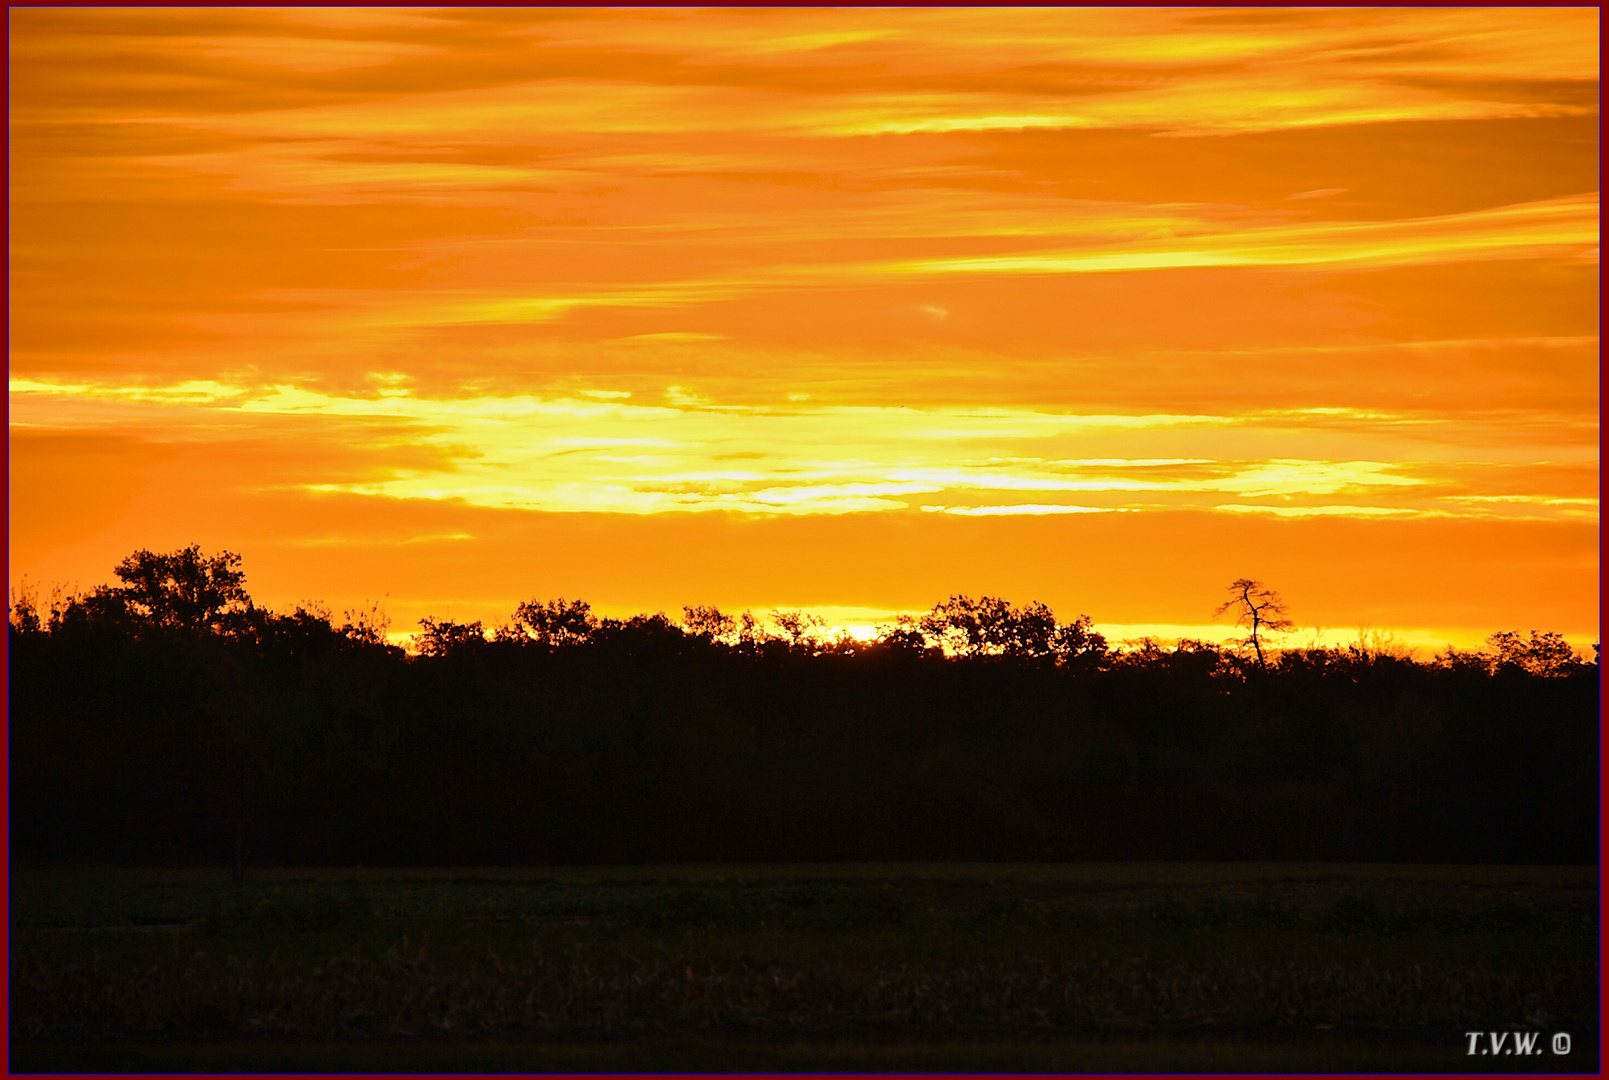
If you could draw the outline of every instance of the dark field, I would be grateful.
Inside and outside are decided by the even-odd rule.
[[[1040,865],[861,865],[549,869],[256,871],[238,886],[222,871],[76,870],[13,872],[11,890],[12,1071],[326,1071],[909,1070],[1012,1071],[1597,1071],[1597,867],[1381,866],[1210,864]],[[1469,1056],[1465,1031],[1540,1031],[1532,1057]],[[1569,1055],[1551,1053],[1555,1032],[1572,1035]]]

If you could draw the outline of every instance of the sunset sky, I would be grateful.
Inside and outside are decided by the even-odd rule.
[[[1219,634],[1211,615],[1232,578],[1259,577],[1284,595],[1303,642],[1347,643],[1365,625],[1426,647],[1472,646],[1498,628],[1559,630],[1579,645],[1598,640],[1599,15],[1597,9],[619,9],[32,9],[10,10],[10,581],[91,588],[134,548],[237,550],[259,605],[382,603],[399,634],[425,615],[500,623],[522,599],[580,596],[602,612],[804,608],[856,627],[963,592],[1048,602],[1065,621],[1084,611],[1110,636]]]

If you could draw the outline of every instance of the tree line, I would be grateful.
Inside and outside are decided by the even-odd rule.
[[[1249,629],[1245,643],[1112,648],[1085,614],[1063,624],[1046,605],[955,595],[860,642],[798,611],[729,615],[709,606],[621,619],[598,617],[583,600],[527,600],[500,627],[425,618],[411,653],[389,643],[378,608],[334,614],[313,604],[277,614],[252,603],[236,553],[136,551],[114,568],[119,584],[46,600],[19,590],[9,606],[12,855],[19,862],[229,863],[280,864],[448,865],[682,861],[1224,859],[1588,862],[1597,859],[1597,658],[1581,660],[1558,633],[1499,631],[1482,651],[1448,650],[1428,661],[1359,644],[1337,648],[1271,648],[1266,632],[1290,625],[1279,594],[1248,578],[1231,584],[1226,605]]]

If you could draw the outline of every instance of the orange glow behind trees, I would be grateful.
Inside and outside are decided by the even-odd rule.
[[[1229,581],[1250,575],[1279,590],[1299,626],[1349,634],[1364,625],[1466,646],[1503,627],[1558,629],[1578,643],[1598,640],[1598,10],[1508,9],[273,10],[21,9],[11,11],[10,578],[93,586],[135,548],[238,550],[258,602],[352,607],[381,598],[399,629],[424,616],[497,622],[523,601],[581,596],[606,615],[697,606],[820,611],[840,622],[925,609],[956,592],[1041,601],[1109,628],[1200,627]]]

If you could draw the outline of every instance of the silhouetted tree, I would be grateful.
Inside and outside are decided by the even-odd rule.
[[[119,563],[114,572],[125,585],[110,592],[138,619],[168,629],[223,631],[240,614],[251,608],[251,600],[246,591],[244,573],[240,570],[241,556],[226,550],[212,556],[203,555],[198,545],[193,544],[173,553],[159,554],[141,548]]]
[[[1001,641],[1003,652],[1010,656],[1044,657],[1053,654],[1058,627],[1052,610],[1042,602],[1033,601],[1021,608],[1008,608],[995,626],[990,627],[993,635]]]
[[[376,601],[366,607],[346,610],[343,614],[344,621],[339,630],[345,637],[354,642],[367,645],[385,646],[390,622],[388,615],[382,609],[380,602]]]
[[[683,606],[684,616],[682,623],[685,633],[712,642],[727,643],[735,636],[737,625],[734,619],[712,606]]]
[[[1080,614],[1073,622],[1056,628],[1053,643],[1054,650],[1064,663],[1098,661],[1104,658],[1108,651],[1108,640],[1094,628],[1091,618],[1086,614]]]
[[[878,627],[874,639],[875,644],[905,652],[925,652],[929,647],[927,637],[914,617],[902,614],[897,616],[892,624],[883,624]]]
[[[674,653],[686,638],[680,627],[663,612],[651,614],[637,614],[625,619],[604,618],[600,620],[594,635],[594,642],[608,646],[625,647],[629,652],[644,649]]]
[[[1048,657],[1059,651],[1059,644],[1077,642],[1079,649],[1093,643],[1086,634],[1064,639],[1058,638],[1059,629],[1052,609],[1036,600],[1016,609],[1004,598],[988,596],[975,600],[964,594],[957,594],[938,604],[918,620],[918,625],[939,647],[956,656],[979,656]]]
[[[959,656],[971,656],[985,654],[993,643],[991,631],[1010,609],[1000,598],[984,596],[979,602],[964,594],[955,594],[932,608],[918,620],[919,627],[946,653]]]
[[[551,646],[568,646],[586,643],[590,639],[598,624],[587,601],[571,601],[560,598],[544,602],[535,600],[520,603],[514,613],[512,630],[505,636],[528,639]]]
[[[485,629],[480,621],[464,624],[456,623],[449,620],[438,620],[428,616],[418,621],[423,630],[414,638],[421,656],[444,657],[486,644]]]
[[[737,618],[737,646],[747,652],[757,651],[770,637],[760,620],[755,617],[752,611],[746,610]]]
[[[43,633],[46,627],[39,610],[37,589],[25,581],[10,589],[8,608],[8,623],[11,636],[15,637]]]
[[[1538,676],[1553,676],[1566,673],[1578,663],[1575,651],[1558,632],[1540,633],[1533,628],[1528,642],[1518,631],[1499,631],[1489,636],[1485,642],[1495,655],[1492,666],[1499,669],[1510,665]]]
[[[814,641],[827,624],[821,617],[795,610],[773,610],[770,614],[771,618],[788,637],[790,645],[796,649],[803,647],[807,641]]]
[[[1214,611],[1214,618],[1234,611],[1236,625],[1249,626],[1247,641],[1253,648],[1259,667],[1266,667],[1266,661],[1262,646],[1262,634],[1271,631],[1287,631],[1295,628],[1295,624],[1289,618],[1284,602],[1278,593],[1254,579],[1238,579],[1227,587],[1230,597]]]
[[[1487,654],[1477,651],[1461,650],[1449,645],[1433,657],[1432,665],[1439,670],[1467,676],[1489,674],[1492,668],[1492,658]]]

